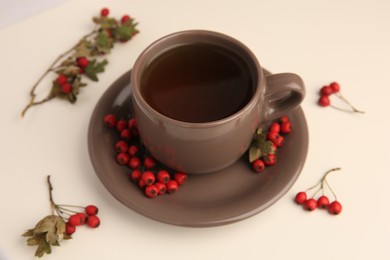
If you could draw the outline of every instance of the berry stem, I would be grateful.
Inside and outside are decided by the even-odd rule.
[[[73,46],[69,49],[57,57],[49,67],[37,81],[32,87],[30,91],[30,100],[29,102],[23,110],[21,114],[22,117],[24,117],[25,113],[33,106],[41,104],[46,102],[50,100],[55,97],[51,93],[45,98],[39,101],[35,101],[36,95],[35,91],[38,86],[45,77],[51,72],[55,69],[55,65],[62,59],[66,56],[70,55],[76,48],[79,44],[79,42]],[[83,36],[81,41],[85,40],[89,37],[92,36],[98,32],[98,31],[99,30],[95,29],[94,30],[87,34]]]
[[[347,104],[349,105],[352,110],[349,110],[338,107],[331,105],[332,108],[345,112],[354,113],[354,112],[358,113],[362,113],[362,114],[366,112],[359,110],[350,103],[339,91],[338,93],[336,93],[337,96]]]
[[[334,168],[327,171],[324,175],[321,180],[321,186],[323,189],[325,183],[333,195],[336,201],[337,199],[337,197],[335,193],[332,189],[330,185],[329,184],[326,179],[328,175],[332,172],[341,170],[341,168],[340,167]]]
[[[50,180],[50,175],[48,175],[47,178],[47,180],[49,188],[49,199],[51,207],[51,212],[53,216],[54,214],[54,210],[56,210],[56,206],[53,200],[53,196],[52,193],[53,187]]]

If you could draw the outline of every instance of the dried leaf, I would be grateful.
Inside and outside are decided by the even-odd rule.
[[[29,237],[34,235],[34,230],[33,229],[28,229],[24,234],[23,232],[22,236],[27,237]]]
[[[249,161],[252,162],[260,158],[262,154],[262,151],[255,145],[251,145],[250,149],[249,150]]]
[[[75,48],[75,52],[73,56],[77,58],[78,57],[89,57],[91,52],[91,48],[92,44],[88,41],[86,40],[81,40],[77,46]]]

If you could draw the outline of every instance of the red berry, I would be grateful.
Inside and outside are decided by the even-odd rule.
[[[136,156],[137,155],[138,155],[139,150],[138,146],[134,145],[131,145],[128,150],[129,155],[132,157]]]
[[[258,159],[252,162],[252,169],[256,172],[261,172],[265,169],[265,165],[263,161],[260,159]]]
[[[85,207],[85,211],[87,215],[91,216],[93,215],[97,215],[98,213],[98,208],[94,205],[89,205]]]
[[[309,199],[304,202],[304,209],[310,211],[312,211],[316,209],[317,207],[317,201],[313,198],[311,198]]]
[[[129,162],[129,167],[134,170],[139,168],[141,164],[141,162],[139,158],[137,157],[132,157]]]
[[[119,133],[121,133],[123,130],[128,128],[127,122],[124,120],[118,120],[116,124],[116,127]]]
[[[281,132],[284,134],[288,134],[292,132],[292,123],[290,122],[283,122],[281,125]]]
[[[123,129],[120,134],[120,137],[125,140],[130,140],[131,138],[131,133],[129,129]]]
[[[178,185],[182,185],[186,183],[188,179],[188,177],[185,173],[179,172],[178,172],[174,174],[174,178],[176,181]]]
[[[56,80],[59,85],[62,85],[68,82],[68,80],[66,76],[62,74],[59,74]]]
[[[332,214],[336,215],[341,213],[342,209],[342,204],[337,201],[333,201],[328,207],[328,211],[331,215]]]
[[[68,223],[73,226],[78,226],[82,224],[83,222],[82,216],[77,213],[72,215],[71,215],[68,220]]]
[[[130,16],[128,15],[124,15],[121,19],[121,23],[123,24],[127,22],[130,18]]]
[[[142,178],[138,181],[138,185],[140,189],[144,189],[146,185],[146,184],[142,179]]]
[[[327,196],[323,195],[321,196],[317,199],[317,206],[320,208],[327,208],[329,205],[329,198],[328,200]]]
[[[269,132],[279,133],[280,131],[280,124],[276,122],[275,122],[270,125],[268,131],[269,129]]]
[[[166,193],[166,185],[164,183],[160,182],[156,182],[154,185],[156,186],[158,191],[158,195],[164,195],[162,194]]]
[[[141,179],[142,173],[141,171],[137,169],[138,170],[133,170],[130,176],[131,180],[135,182],[137,182]]]
[[[289,122],[289,118],[285,115],[284,115],[280,117],[279,122],[281,123],[285,122]]]
[[[145,158],[143,164],[147,169],[151,169],[155,167],[156,163],[156,161],[151,157],[149,156]]]
[[[170,182],[169,180],[167,184],[166,182],[166,191],[169,193],[173,193],[177,191],[178,189],[178,183],[174,180],[170,180]]]
[[[263,161],[265,165],[271,166],[275,164],[277,160],[277,158],[275,154],[268,154],[264,156],[263,157]]]
[[[165,170],[160,170],[157,174],[157,180],[162,183],[166,183],[165,184],[169,182],[170,178],[170,174]]]
[[[82,225],[86,224],[87,220],[87,215],[81,212],[76,214],[80,217],[81,225]]]
[[[109,115],[106,115],[103,121],[105,126],[109,128],[111,128],[115,126],[116,126],[116,121],[117,123],[116,116],[112,114],[107,114]]]
[[[100,224],[100,220],[96,215],[92,215],[88,217],[87,223],[89,227],[93,228],[97,228]]]
[[[134,118],[130,118],[132,119],[129,119],[128,123],[128,127],[131,129],[138,127],[137,126],[136,119]]]
[[[108,8],[104,8],[102,9],[100,14],[102,15],[100,16],[107,17],[109,13],[109,9]]]
[[[76,60],[78,66],[82,68],[84,68],[88,66],[89,64],[89,60],[85,57],[78,57]]]
[[[320,91],[320,94],[326,96],[328,96],[332,94],[333,93],[333,89],[329,86],[323,86]]]
[[[145,171],[142,175],[141,178],[145,183],[147,185],[152,185],[155,181],[155,176],[153,172],[149,171]]]
[[[71,225],[68,221],[66,224],[66,234],[68,235],[72,235],[76,230],[76,226]]]
[[[118,141],[115,145],[115,151],[118,153],[123,153],[127,152],[129,148],[127,142],[123,140]]]
[[[274,146],[281,147],[284,142],[284,137],[275,132],[269,132],[267,135],[267,139],[274,143],[276,145]]]
[[[128,154],[126,153],[122,153],[124,152],[120,153],[117,156],[117,162],[121,165],[125,165],[129,163],[130,158]]]
[[[298,192],[295,197],[295,202],[299,204],[304,204],[307,198],[307,196],[306,192]]]
[[[331,89],[332,87],[333,92],[339,92],[340,91],[340,87],[338,83],[336,82],[332,82],[330,85]]]
[[[72,89],[72,85],[70,83],[66,83],[60,86],[61,88],[62,93],[66,94],[70,93]]]
[[[150,198],[153,198],[157,196],[159,192],[157,187],[155,186],[157,185],[148,185],[145,189],[145,195]]]
[[[330,105],[330,100],[328,96],[322,95],[319,100],[318,102],[320,106],[321,106],[325,107]]]

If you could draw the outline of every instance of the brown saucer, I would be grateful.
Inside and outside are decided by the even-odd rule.
[[[132,110],[130,83],[130,77],[131,71],[128,71],[111,85],[99,100],[91,116],[88,132],[88,146],[91,162],[98,177],[109,192],[122,203],[133,210],[149,218],[166,223],[182,226],[201,227],[224,225],[248,218],[266,209],[283,196],[291,187],[298,177],[305,162],[308,149],[308,131],[305,116],[300,107],[288,115],[293,124],[293,132],[286,137],[285,144],[277,151],[278,161],[274,166],[266,168],[264,172],[257,174],[253,173],[244,157],[228,168],[214,173],[203,175],[190,175],[188,183],[180,187],[176,193],[151,199],[147,198],[137,186],[129,180],[129,169],[116,163],[113,147],[116,137],[103,126],[103,117],[109,113],[121,113],[126,116]]]

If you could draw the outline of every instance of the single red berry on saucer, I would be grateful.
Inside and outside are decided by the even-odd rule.
[[[178,189],[178,183],[174,180],[170,180],[170,182],[169,180],[167,184],[166,182],[166,191],[171,194],[172,193],[176,192]]]
[[[306,192],[298,192],[295,197],[295,202],[301,205],[304,204],[307,199],[307,196]]]
[[[289,122],[289,118],[285,115],[284,115],[280,117],[279,122],[281,123],[285,122]]]
[[[265,165],[270,166],[274,165],[276,163],[277,159],[276,155],[274,154],[268,154],[264,156],[263,157],[263,161]]]
[[[66,76],[62,74],[59,74],[56,80],[59,85],[62,85],[68,82],[68,80]]]
[[[328,207],[328,211],[331,215],[332,214],[336,215],[341,213],[342,209],[342,204],[337,201],[333,201]]]
[[[73,226],[78,226],[82,224],[83,222],[82,216],[77,213],[76,213],[72,215],[71,215],[68,220],[68,223]]]
[[[130,140],[131,138],[131,133],[129,129],[123,129],[120,134],[120,137],[125,140]]]
[[[145,192],[144,190],[146,196],[150,198],[153,198],[157,196],[159,192],[157,187],[155,186],[157,185],[148,185],[147,187],[146,185]]]
[[[99,218],[95,215],[90,215],[92,216],[89,216],[87,221],[87,225],[92,228],[96,228],[101,225],[99,224],[101,223]]]
[[[149,171],[145,171],[142,175],[141,178],[145,183],[147,185],[152,185],[155,181],[155,176],[153,172]]]
[[[320,94],[323,95],[328,96],[332,94],[333,93],[333,89],[329,86],[323,86],[320,90]]]
[[[132,157],[137,156],[139,152],[139,150],[138,146],[134,145],[131,145],[128,150],[129,155]]]
[[[62,93],[66,94],[70,93],[72,89],[72,85],[70,83],[66,83],[60,86],[61,88]]]
[[[121,133],[123,130],[128,128],[128,125],[126,121],[122,119],[120,120],[118,120],[116,124],[116,127],[119,133]]]
[[[117,121],[116,116],[112,114],[109,114],[105,116],[103,121],[105,126],[109,128],[111,128],[115,126],[116,126]]]
[[[130,16],[128,15],[124,15],[123,17],[122,15],[121,22],[122,24],[126,23],[130,18]]]
[[[137,170],[133,170],[130,175],[130,178],[133,182],[137,182],[141,179],[142,173],[140,170],[136,169]]]
[[[174,174],[174,178],[178,184],[178,185],[182,185],[186,183],[188,179],[188,178],[187,174],[180,172],[178,172]]]
[[[284,137],[279,134],[280,133],[274,132],[268,132],[267,135],[267,139],[273,143],[275,144],[275,146],[279,147],[283,145],[284,141]]]
[[[158,195],[164,195],[162,194],[166,193],[166,185],[164,183],[160,182],[156,182],[154,185],[156,186],[158,191]]]
[[[169,182],[170,178],[170,174],[165,170],[160,170],[157,174],[157,180],[160,182],[165,184]]]
[[[84,68],[88,66],[89,64],[89,60],[85,57],[78,57],[76,60],[77,64],[80,68]]]
[[[279,133],[280,131],[280,124],[276,122],[272,123],[269,127],[269,132]]]
[[[324,195],[320,196],[317,200],[317,206],[320,208],[326,208],[328,207],[330,202],[329,201],[328,197]]]
[[[139,168],[141,164],[141,162],[139,158],[137,157],[132,157],[129,161],[129,167],[134,170]]]
[[[318,102],[320,106],[321,106],[325,107],[330,105],[330,100],[328,96],[324,95],[322,95],[319,100]]]
[[[89,205],[85,207],[85,211],[87,215],[91,216],[93,215],[97,215],[99,210],[98,209],[95,205]]]
[[[304,203],[304,209],[308,211],[312,211],[316,209],[317,207],[317,201],[313,198],[311,198],[307,200]]]
[[[147,169],[151,169],[155,167],[156,163],[156,161],[151,157],[149,156],[145,158],[143,164]]]
[[[130,157],[128,154],[123,152],[124,153],[119,153],[117,156],[117,162],[121,165],[125,165],[129,163]]]
[[[119,140],[115,145],[115,151],[118,153],[124,153],[128,151],[129,147],[126,141],[122,140]]]
[[[292,132],[292,123],[288,121],[289,122],[283,122],[281,125],[281,133],[286,134],[288,134]]]
[[[107,8],[103,8],[100,13],[102,15],[100,16],[107,17],[109,14],[109,9]]]
[[[260,159],[258,159],[252,162],[252,169],[256,172],[258,173],[263,171],[265,169],[265,165],[263,161]]]
[[[67,235],[72,235],[76,230],[76,226],[71,225],[69,222],[67,222],[65,227],[67,228],[65,230]]]
[[[340,85],[336,82],[332,82],[330,85],[330,86],[334,93],[335,92],[339,92],[340,90]]]

